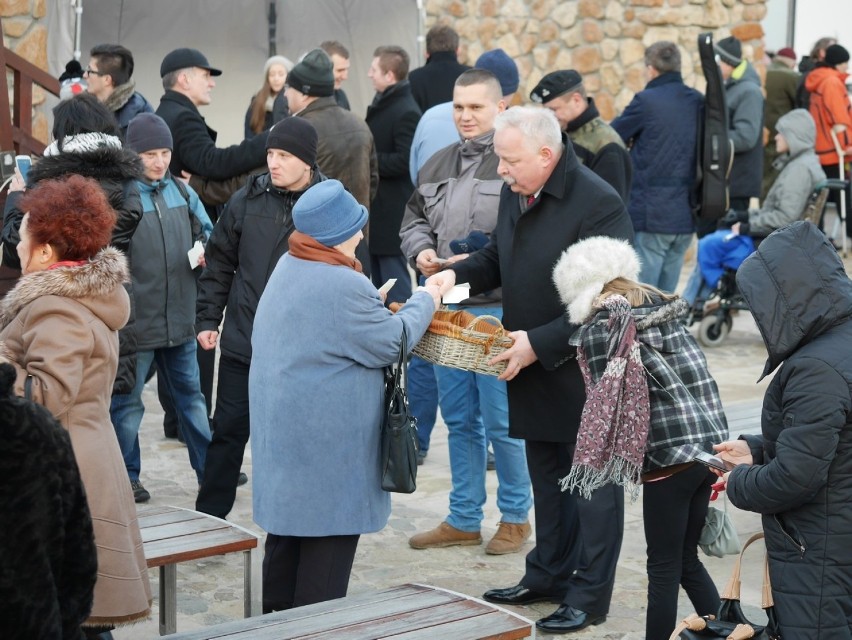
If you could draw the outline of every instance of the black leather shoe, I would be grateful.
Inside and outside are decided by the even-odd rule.
[[[568,633],[580,630],[592,625],[598,625],[606,621],[606,615],[593,615],[574,608],[568,605],[562,605],[553,613],[537,621],[536,624],[537,628],[550,633]]]
[[[512,587],[499,589],[493,589],[485,592],[482,597],[486,601],[498,604],[523,605],[544,601],[555,601],[553,596],[530,590],[520,584]]]

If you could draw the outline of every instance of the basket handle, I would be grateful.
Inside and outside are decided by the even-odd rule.
[[[501,321],[498,317],[492,315],[484,314],[485,315],[476,316],[465,328],[465,330],[470,330],[478,321],[483,320],[488,321],[492,324],[496,324],[501,331],[505,331]],[[491,349],[498,337],[501,337],[499,333],[495,332],[486,339],[484,343],[484,354],[487,355],[490,353]]]
[[[731,576],[726,586],[719,597],[724,600],[740,600],[741,580],[741,567],[743,555],[747,548],[756,541],[764,538],[764,532],[759,532],[752,535],[744,544],[734,564]],[[772,607],[774,603],[771,592],[771,586],[768,568],[768,560],[764,557],[762,597],[762,608]]]

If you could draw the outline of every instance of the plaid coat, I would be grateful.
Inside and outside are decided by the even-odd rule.
[[[687,305],[683,300],[633,308],[643,365],[647,373],[651,411],[651,422],[645,453],[643,473],[692,460],[699,451],[711,452],[711,445],[727,439],[728,429],[716,383],[708,371],[705,357],[694,339],[678,321],[678,317],[686,311]],[[606,369],[609,336],[607,327],[608,311],[602,308],[571,337],[571,344],[584,349],[593,381],[597,383]]]

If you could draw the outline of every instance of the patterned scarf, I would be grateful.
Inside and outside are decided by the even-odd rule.
[[[79,153],[96,150],[104,147],[118,149],[122,149],[122,145],[121,141],[118,137],[102,133],[82,133],[71,136],[63,137],[61,149],[60,149],[57,141],[52,142],[44,151],[44,156],[56,156],[62,153]]]
[[[587,396],[582,414],[570,473],[559,481],[563,491],[576,489],[583,497],[588,498],[594,490],[612,482],[625,487],[634,499],[638,495],[646,445],[650,424],[650,407],[648,383],[641,359],[636,327],[629,303],[623,296],[613,295],[603,301],[603,307],[609,311],[607,348],[608,360],[604,373],[598,382],[594,383],[582,344],[577,349],[577,359],[587,388]]]

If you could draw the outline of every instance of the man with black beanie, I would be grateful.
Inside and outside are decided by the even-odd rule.
[[[265,136],[268,172],[248,177],[247,183],[230,198],[207,244],[205,254],[207,265],[199,280],[199,291],[196,313],[197,340],[203,349],[213,351],[219,342],[220,353],[213,437],[207,452],[205,472],[196,503],[196,510],[222,518],[226,517],[233,506],[246,443],[249,437],[248,375],[251,358],[251,339],[254,315],[265,286],[279,259],[288,249],[288,239],[293,230],[292,209],[299,198],[310,186],[326,179],[316,165],[318,139],[316,129],[306,119],[290,117],[274,125]],[[219,336],[226,306],[229,311]]]

